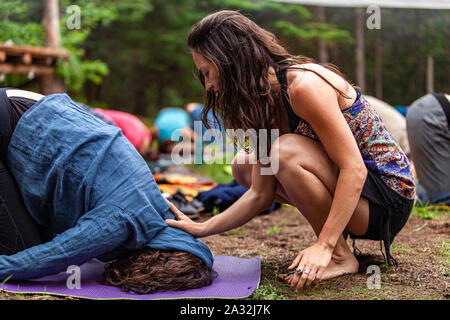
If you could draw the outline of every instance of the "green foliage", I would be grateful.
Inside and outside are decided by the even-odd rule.
[[[275,25],[281,32],[284,35],[289,36],[293,36],[297,37],[301,39],[311,40],[318,39],[323,39],[330,43],[332,42],[337,43],[335,42],[345,41],[350,43],[354,42],[350,34],[347,30],[340,30],[337,26],[333,24],[313,23],[308,23],[304,24],[303,28],[298,27],[292,23],[287,21],[277,21]]]
[[[327,24],[318,23],[315,14],[316,7],[304,7],[300,5],[258,0],[212,0],[208,1],[186,0],[59,0],[61,22],[60,26],[62,46],[71,52],[70,61],[58,63],[57,75],[63,78],[71,95],[90,104],[107,106],[145,116],[154,117],[160,109],[169,106],[182,107],[189,102],[201,102],[204,98],[204,90],[195,76],[192,58],[186,43],[187,35],[193,24],[208,14],[223,9],[238,10],[277,36],[281,43],[293,54],[318,59],[318,39],[324,39],[327,44],[331,63],[337,65],[350,81],[354,83],[354,33],[355,11],[347,8],[326,8]],[[393,105],[399,104],[407,105],[425,93],[426,54],[432,53],[435,63],[435,88],[437,92],[449,91],[449,39],[450,14],[444,10],[381,9],[381,30],[364,30],[366,46],[367,94],[374,94],[374,44],[377,37],[381,38],[383,53],[383,78],[384,100]],[[1,0],[0,5],[0,42],[11,39],[14,43],[41,46],[45,45],[45,33],[42,21],[43,1],[29,0]],[[68,29],[67,22],[71,16],[67,9],[76,4],[81,10],[81,29]],[[27,81],[26,76],[11,75],[1,85],[19,86]]]
[[[440,248],[436,249],[436,253],[443,256],[447,258],[447,260],[449,259],[450,255],[450,241],[440,240],[439,238],[438,243],[439,247]]]
[[[279,292],[278,288],[277,288],[270,283],[268,282],[266,283],[261,283],[258,288],[254,291],[251,297],[252,299],[257,300],[285,300],[285,297]]]
[[[41,45],[45,43],[45,34],[43,26],[33,16],[32,11],[36,10],[39,12],[36,7],[36,3],[32,3],[31,1],[19,0],[6,0],[0,2],[0,42],[11,40],[16,44],[29,45]]]
[[[45,35],[42,26],[32,22],[28,23],[20,23],[12,21],[0,21],[0,42],[11,40],[16,44],[21,45],[26,45],[41,46],[45,41]]]
[[[9,276],[2,281],[2,285],[4,285],[8,280],[12,278],[12,275]]]
[[[211,178],[215,182],[221,184],[232,182],[233,178],[230,168],[232,166],[228,164],[210,163],[212,164],[192,165],[188,165],[189,169],[190,168],[196,173],[203,176],[207,176]]]
[[[278,230],[278,226],[272,226],[267,233],[269,235],[270,235],[277,231]]]
[[[422,40],[422,49],[424,53],[430,53],[434,55],[448,54],[450,33],[449,29],[450,23],[450,14],[441,14],[443,13],[431,16],[428,16],[424,18],[425,21],[421,24],[419,29],[420,31],[419,35]]]
[[[94,28],[106,28],[119,19],[126,22],[132,22],[141,18],[148,12],[152,10],[151,4],[145,0],[132,0],[114,2],[103,0],[80,0],[76,1],[68,0],[61,0],[60,5],[65,13],[61,18],[60,25],[62,46],[70,51],[71,55],[69,62],[60,62],[57,74],[64,78],[67,89],[78,98],[82,100],[81,93],[84,84],[88,81],[98,85],[102,82],[103,78],[110,72],[107,64],[99,59],[85,59],[86,51],[85,45]],[[80,29],[67,27],[67,21],[70,17],[70,13],[67,8],[73,5],[79,6],[81,16]]]
[[[114,2],[103,0],[60,0],[60,24],[61,46],[70,52],[69,62],[63,61],[58,62],[56,75],[63,78],[68,91],[77,98],[81,98],[83,86],[88,80],[98,85],[109,72],[107,64],[98,59],[86,59],[85,43],[94,28],[106,27],[119,18],[128,22],[140,19],[153,8],[148,0],[131,0]],[[42,21],[43,1],[9,0],[0,3],[0,42],[12,40],[14,44],[24,45],[45,46],[45,33]],[[80,28],[69,28],[66,23],[71,14],[66,8],[73,5],[79,6],[81,15]],[[8,85],[20,86],[27,79],[21,75],[20,77],[8,77]],[[33,14],[38,11],[39,15]]]
[[[449,215],[450,214],[450,210],[445,206],[434,206],[426,204],[423,206],[414,206],[412,212],[412,214],[419,217],[423,219],[432,220],[440,217]]]
[[[219,214],[220,212],[221,211],[217,208],[219,207],[213,206],[213,209],[211,213],[210,212],[211,216],[215,216]]]

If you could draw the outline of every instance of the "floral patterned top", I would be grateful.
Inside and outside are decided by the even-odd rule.
[[[357,90],[358,95],[354,104],[348,108],[341,110],[354,136],[360,150],[366,167],[379,175],[383,182],[400,195],[408,199],[413,199],[415,194],[415,188],[414,177],[408,159],[398,143],[388,131],[376,111]],[[309,124],[299,117],[299,122],[294,132],[311,138],[317,141],[320,140]]]
[[[341,110],[356,140],[364,162],[367,168],[377,174],[386,185],[403,197],[409,199],[414,199],[415,195],[415,186],[414,177],[408,159],[398,143],[386,128],[380,117],[376,111],[367,101],[358,90],[357,97],[351,107]],[[278,79],[282,87],[283,100],[287,110],[291,132],[308,137],[320,142],[319,138],[308,123],[294,113],[287,92],[287,88],[286,69],[280,69],[277,73]]]

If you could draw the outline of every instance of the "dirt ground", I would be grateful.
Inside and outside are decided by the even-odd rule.
[[[259,287],[248,299],[279,299],[294,300],[301,299],[356,300],[385,299],[404,300],[421,299],[443,300],[450,298],[450,291],[448,285],[450,268],[449,261],[450,215],[446,214],[432,220],[423,219],[413,215],[391,245],[391,253],[400,264],[388,267],[380,250],[380,241],[356,240],[356,247],[362,252],[357,257],[360,263],[358,274],[347,275],[320,283],[317,287],[309,291],[297,293],[277,277],[279,273],[285,273],[288,267],[299,251],[313,244],[316,238],[305,218],[295,209],[287,207],[282,208],[265,216],[259,216],[240,228],[222,235],[213,236],[204,240],[210,247],[215,255],[232,255],[245,258],[261,255],[261,281]],[[374,272],[366,273],[370,265],[380,266],[380,276],[379,289],[375,284]],[[348,243],[353,243],[349,238]]]
[[[278,279],[278,273],[284,273],[298,252],[314,243],[315,236],[310,226],[296,208],[284,207],[267,215],[259,216],[240,228],[222,234],[201,239],[211,247],[214,255],[231,255],[242,258],[261,257],[261,279],[259,287],[248,299],[268,300],[272,299],[281,300],[360,300],[383,299],[408,300],[445,300],[450,298],[450,290],[448,285],[450,269],[449,265],[450,215],[446,213],[431,220],[412,215],[402,231],[396,237],[391,247],[392,254],[400,264],[388,268],[380,251],[380,241],[356,240],[356,246],[362,253],[357,257],[360,262],[360,269],[357,274],[347,275],[320,283],[317,287],[309,291],[297,293],[291,289],[289,285]],[[0,299],[13,300],[42,300],[77,299],[46,295],[12,294],[0,291]],[[371,284],[375,284],[373,273],[366,273],[369,265],[377,265],[381,269],[379,288],[368,285],[368,279]],[[209,215],[202,215],[199,220],[208,219]]]

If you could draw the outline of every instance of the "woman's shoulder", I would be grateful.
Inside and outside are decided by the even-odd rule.
[[[301,64],[292,65],[289,69],[287,77],[288,77],[288,83],[301,84],[305,86],[314,85],[312,86],[330,85],[326,82],[328,81],[335,86],[339,88],[346,85],[347,81],[339,75],[323,66],[319,64],[313,63],[307,63]]]
[[[289,94],[298,94],[302,96],[308,95],[314,93],[328,91],[333,88],[324,80],[327,80],[336,87],[338,81],[334,79],[334,76],[329,74],[330,71],[320,65],[311,63],[304,64],[292,65],[289,69],[287,74],[288,90]]]
[[[306,97],[312,95],[318,97],[325,97],[326,96],[336,98],[341,109],[345,108],[355,100],[356,93],[352,86],[346,80],[336,73],[319,64],[313,63],[309,63],[305,64],[294,65],[290,68],[287,76],[288,78],[289,94]],[[349,96],[351,99],[346,99],[340,95],[337,89]]]

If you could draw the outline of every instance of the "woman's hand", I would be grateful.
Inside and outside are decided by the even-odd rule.
[[[166,199],[170,207],[170,209],[176,218],[177,220],[170,219],[166,219],[165,221],[169,226],[178,228],[183,230],[189,233],[195,237],[201,237],[202,235],[202,224],[193,222],[189,217],[182,213],[179,209],[175,207],[175,205]]]
[[[321,280],[325,271],[331,260],[333,249],[319,243],[318,243],[301,251],[288,269],[290,270],[294,270],[294,274],[287,279],[290,283],[291,287],[295,287],[295,291],[311,288],[317,285]],[[299,274],[300,269],[302,272]]]

